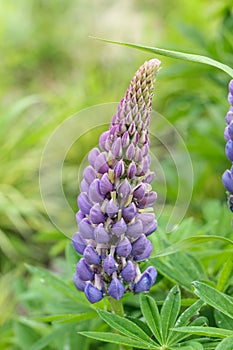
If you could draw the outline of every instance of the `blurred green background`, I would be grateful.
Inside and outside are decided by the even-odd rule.
[[[204,0],[187,1],[181,0],[110,1],[106,0],[53,0],[2,0],[0,4],[0,46],[1,52],[0,75],[1,114],[0,121],[1,166],[0,177],[0,327],[0,349],[30,349],[31,344],[40,337],[38,331],[32,332],[27,344],[21,338],[23,334],[28,334],[25,319],[40,311],[48,312],[44,299],[48,298],[25,269],[24,262],[47,267],[63,276],[66,272],[64,253],[68,239],[53,226],[42,204],[39,187],[39,169],[42,152],[52,132],[71,115],[84,108],[97,104],[120,101],[133,74],[144,61],[153,57],[147,54],[129,49],[100,42],[88,37],[94,36],[207,55],[226,64],[232,65],[233,39],[233,16],[232,1]],[[221,183],[221,173],[231,165],[225,158],[223,133],[225,125],[224,117],[228,109],[227,94],[228,75],[213,68],[159,57],[162,61],[162,69],[159,74],[153,107],[171,123],[183,138],[191,157],[194,171],[194,184],[192,200],[187,213],[187,217],[193,216],[198,224],[204,224],[206,209],[210,202],[212,210],[217,216],[221,207],[230,227],[230,215],[227,211],[224,189]],[[65,165],[64,188],[71,207],[76,211],[76,197],[78,193],[77,172],[83,158],[96,143],[100,133],[100,128],[87,135],[68,153]],[[173,207],[177,194],[177,180],[176,169],[164,152],[164,148],[158,143],[154,150],[165,172],[167,183],[166,207],[160,221],[162,228],[166,223],[166,210]],[[163,125],[158,125],[158,132],[165,132]],[[154,187],[159,193],[160,185],[155,182]],[[71,280],[72,270],[65,278]]]

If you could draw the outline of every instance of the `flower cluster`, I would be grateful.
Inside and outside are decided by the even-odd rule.
[[[229,89],[228,100],[231,106],[226,116],[226,121],[227,125],[225,129],[224,135],[225,139],[227,142],[225,152],[226,150],[226,155],[229,160],[233,163],[233,80],[231,80],[229,84]],[[231,168],[232,169],[224,171],[222,178],[223,183],[228,193],[228,203],[229,207],[233,212],[233,200],[232,202],[233,196],[233,164]]]
[[[159,60],[153,59],[143,64],[133,78],[128,88],[125,96],[118,105],[118,109],[111,122],[109,131],[103,133],[100,137],[99,144],[101,151],[97,148],[92,149],[88,156],[89,165],[84,170],[81,185],[81,192],[78,197],[79,210],[76,215],[79,231],[73,235],[72,242],[75,250],[84,256],[78,262],[74,276],[74,283],[79,290],[83,291],[90,302],[94,303],[102,299],[105,294],[119,300],[127,290],[136,293],[149,290],[156,280],[156,270],[152,267],[148,267],[142,274],[138,263],[147,259],[152,251],[152,245],[147,236],[156,230],[157,224],[152,208],[156,200],[157,194],[153,192],[150,184],[154,177],[154,173],[149,170],[150,163],[148,129],[152,104],[155,77],[160,65]]]

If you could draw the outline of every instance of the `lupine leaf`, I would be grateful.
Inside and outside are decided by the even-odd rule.
[[[232,350],[233,346],[233,336],[227,338],[223,340],[222,340],[216,348],[216,350]]]
[[[109,43],[115,44],[128,47],[147,52],[156,54],[173,58],[178,59],[180,59],[193,62],[205,64],[216,67],[217,68],[223,71],[233,78],[233,69],[230,67],[224,64],[209,57],[201,55],[187,53],[176,51],[169,50],[141,45],[125,42],[114,41],[100,38],[95,38],[95,39]]]
[[[195,280],[192,284],[194,287],[194,292],[197,296],[210,305],[223,313],[228,316],[232,318],[233,318],[233,299],[223,293],[218,291],[212,287],[204,283],[196,281]]]
[[[161,320],[162,338],[164,343],[166,343],[168,337],[169,331],[170,328],[174,326],[176,318],[177,318],[180,308],[181,299],[180,290],[178,286],[174,286],[170,291],[165,300],[162,307],[160,315],[161,315]]]
[[[111,327],[125,335],[130,337],[132,338],[136,338],[139,340],[148,341],[146,342],[154,343],[152,339],[139,327],[136,324],[129,320],[125,318],[119,316],[102,310],[98,310],[98,312],[101,318]]]
[[[142,312],[142,313],[150,329],[158,341],[161,343],[162,339],[161,338],[161,322],[159,313],[157,305],[154,299],[151,297],[147,295],[141,294],[140,304]]]
[[[130,338],[117,334],[109,332],[92,332],[86,331],[88,332],[83,331],[85,332],[80,332],[78,333],[87,337],[106,342],[111,343],[129,346],[132,347],[144,349],[154,349],[159,350],[159,347],[150,343],[145,342],[139,339],[138,340]]]
[[[194,326],[190,326],[186,327],[182,327],[174,328],[172,330],[177,332],[181,332],[196,335],[202,335],[208,337],[212,337],[223,338],[231,336],[233,336],[233,331],[228,330],[226,329],[222,329],[214,327],[210,327]]]

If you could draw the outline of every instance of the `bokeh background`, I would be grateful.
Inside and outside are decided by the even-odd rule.
[[[66,279],[71,280],[73,272],[66,267],[65,250],[69,239],[53,225],[42,203],[39,185],[39,171],[42,152],[52,132],[67,118],[85,108],[104,103],[117,102],[122,97],[133,74],[142,63],[153,56],[127,48],[96,41],[89,36],[95,36],[206,55],[232,66],[233,38],[233,12],[231,0],[218,1],[198,0],[192,1],[176,0],[126,0],[113,1],[107,0],[18,0],[2,0],[0,4],[0,47],[1,51],[0,76],[0,93],[1,97],[0,116],[0,282],[0,349],[31,349],[32,344],[49,330],[34,324],[30,317],[43,312],[49,314],[52,306],[58,311],[58,305],[52,305],[53,296],[40,286],[40,282],[26,271],[25,263],[42,266],[58,273]],[[159,57],[162,61],[153,107],[169,121],[182,137],[192,160],[194,179],[192,199],[185,217],[193,217],[197,226],[205,225],[207,220],[213,218],[217,219],[216,232],[221,228],[221,219],[230,224],[231,218],[226,206],[226,196],[221,181],[221,173],[230,166],[225,157],[223,133],[225,125],[224,117],[228,109],[227,94],[228,75],[211,67]],[[76,212],[76,197],[79,191],[77,177],[80,165],[89,150],[97,143],[101,128],[85,134],[71,149],[65,158],[63,184],[66,197],[71,207]],[[166,226],[166,219],[177,198],[177,170],[160,142],[155,142],[153,151],[165,172],[166,180],[166,205],[160,223],[162,228]],[[161,123],[158,126],[158,133],[167,135],[168,142],[176,148],[176,141],[172,132]],[[48,349],[62,349],[62,345],[48,345]],[[161,184],[154,183],[154,188],[159,192]],[[156,122],[153,126],[153,134],[157,133]],[[79,121],[85,125],[85,117]],[[56,203],[54,203],[54,215],[56,215]],[[182,189],[187,190],[184,182]],[[73,232],[67,232],[68,237]]]

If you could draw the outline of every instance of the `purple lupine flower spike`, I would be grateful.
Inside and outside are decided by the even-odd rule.
[[[79,232],[74,234],[72,241],[75,250],[84,256],[78,262],[74,276],[74,282],[77,288],[85,293],[88,300],[92,303],[100,301],[105,294],[119,300],[127,290],[136,293],[149,290],[155,281],[156,277],[156,270],[151,266],[141,273],[139,263],[148,259],[152,251],[152,245],[147,236],[156,230],[157,224],[152,208],[157,197],[156,193],[151,190],[150,182],[154,179],[154,173],[149,170],[150,164],[148,129],[150,118],[155,77],[160,65],[158,60],[152,59],[141,66],[133,78],[126,92],[125,96],[118,105],[118,109],[112,119],[109,130],[100,135],[99,144],[100,149],[95,148],[89,152],[88,158],[89,164],[84,171],[81,186],[81,192],[78,198],[79,212],[75,215],[79,228]]]
[[[228,100],[230,104],[230,108],[229,111],[226,116],[226,121],[227,125],[224,132],[224,136],[226,141],[227,141],[225,150],[227,158],[231,161],[233,166],[233,80],[231,80],[229,84],[229,89]],[[227,170],[223,173],[222,178],[223,185],[224,185],[227,191],[228,199],[228,205],[231,211],[233,211],[233,167],[232,165],[231,170]]]

